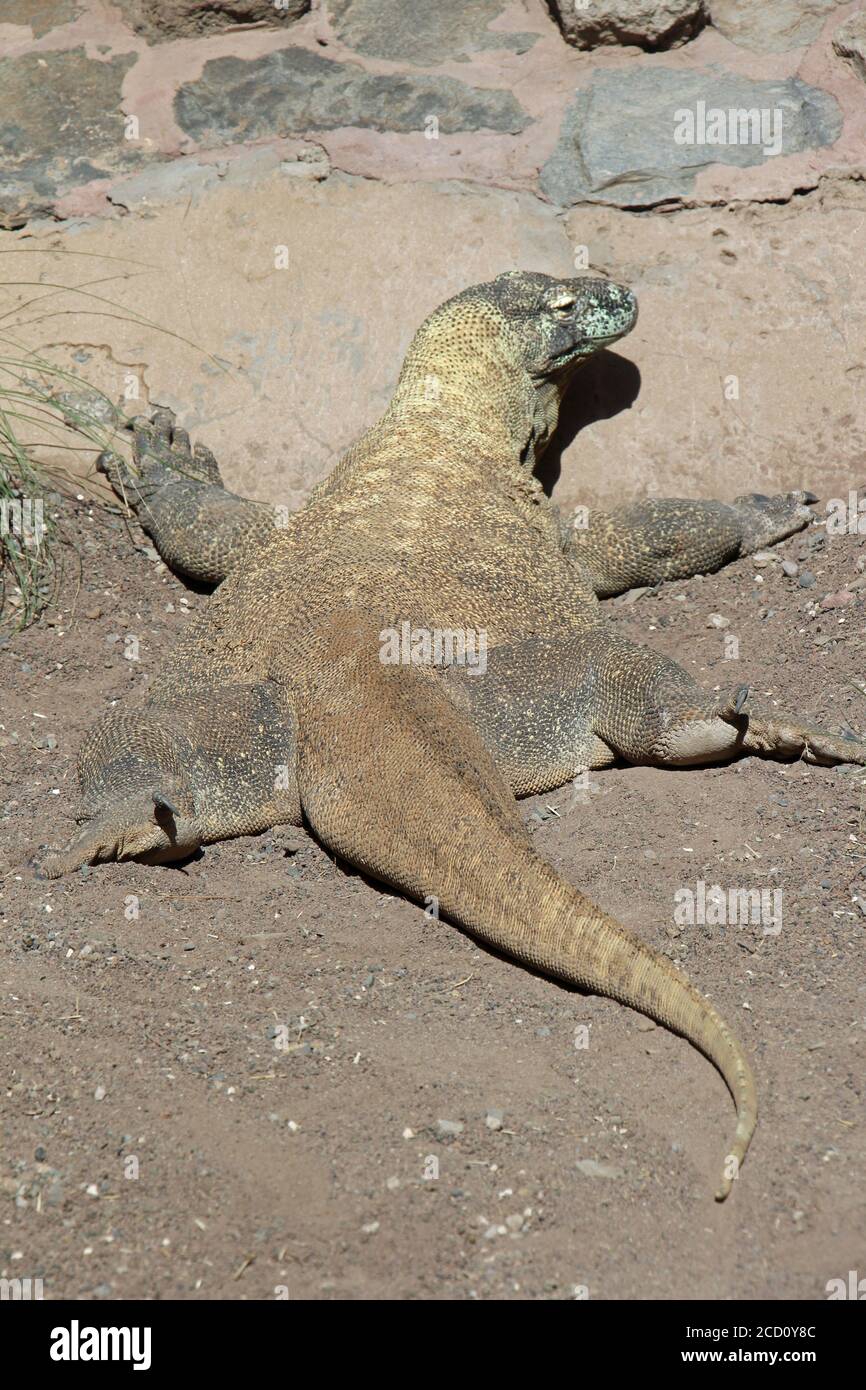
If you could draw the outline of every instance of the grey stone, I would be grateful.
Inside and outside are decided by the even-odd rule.
[[[615,1166],[599,1162],[593,1159],[577,1160],[576,1166],[578,1171],[584,1176],[616,1179],[623,1176],[623,1170]]]
[[[79,388],[57,391],[51,395],[50,400],[59,410],[67,422],[85,425],[95,425],[113,429],[121,427],[124,419],[122,411],[109,399],[99,391],[82,382]]]
[[[464,1125],[462,1122],[445,1119],[437,1119],[436,1126],[438,1134],[443,1137],[451,1137],[460,1135],[464,1130]]]
[[[647,207],[684,198],[691,192],[697,173],[716,164],[752,166],[771,158],[775,131],[782,156],[834,142],[841,130],[842,116],[834,97],[797,79],[754,81],[717,68],[702,73],[659,66],[597,72],[566,111],[557,146],[541,172],[540,185],[546,196],[559,205],[587,202],[626,207]],[[723,112],[724,125],[719,134],[735,143],[708,143],[713,111]],[[687,113],[691,113],[695,143],[688,143]],[[759,114],[765,113],[767,124],[762,133]],[[742,120],[748,112],[757,114],[753,121]],[[706,113],[706,123],[701,126],[700,111]]]
[[[9,12],[5,6],[0,9],[0,22],[30,27],[34,38],[39,38],[51,30],[72,22],[83,12],[84,6],[81,0],[54,0],[49,4],[44,0],[14,0],[14,8]]]
[[[210,34],[241,26],[249,26],[279,28],[291,23],[310,9],[310,0],[280,0],[279,8],[273,0],[115,0],[131,28],[153,42]]]
[[[861,11],[853,15],[839,28],[833,37],[833,48],[838,55],[848,60],[861,78],[866,82],[866,11]]]
[[[580,49],[591,49],[604,45],[633,45],[649,50],[668,49],[686,42],[702,29],[709,18],[704,0],[594,0],[580,8],[572,0],[546,0],[566,40]]]
[[[220,143],[352,126],[399,132],[421,132],[429,128],[430,117],[435,117],[442,133],[481,129],[519,133],[530,120],[510,91],[495,89],[476,90],[453,78],[401,74],[371,75],[354,63],[339,63],[299,47],[287,47],[250,61],[228,56],[206,62],[201,79],[181,86],[174,100],[175,116],[183,131],[204,143]]]
[[[507,0],[421,0],[328,0],[327,9],[336,33],[342,41],[362,54],[425,66],[435,65],[448,60],[463,59],[475,52],[491,49],[504,49],[523,53],[538,39],[539,34],[490,31],[487,25],[507,9]]]
[[[121,107],[121,85],[125,74],[134,61],[134,54],[119,55],[108,61],[91,61],[82,48],[0,59],[0,90],[3,94],[0,110],[0,227],[12,228],[24,225],[30,216],[50,214],[59,192],[140,164],[146,157],[135,141],[125,139],[125,122]]]
[[[818,35],[825,21],[834,10],[841,8],[839,0],[709,0],[713,26],[734,43],[760,53],[783,51],[811,44]]]

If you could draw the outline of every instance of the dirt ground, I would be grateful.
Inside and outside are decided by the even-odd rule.
[[[215,845],[180,869],[109,864],[54,883],[37,880],[28,859],[41,843],[63,843],[72,832],[77,744],[100,709],[141,692],[203,596],[188,590],[157,559],[136,527],[80,501],[71,511],[82,568],[68,555],[61,592],[44,619],[0,648],[2,795],[0,799],[0,967],[3,1050],[0,1277],[43,1277],[46,1298],[824,1299],[826,1281],[863,1267],[863,1055],[866,1006],[863,771],[744,761],[727,767],[681,772],[626,768],[592,774],[592,787],[523,802],[543,853],[599,903],[679,962],[737,1028],[755,1059],[763,1111],[758,1133],[731,1200],[719,1207],[711,1197],[733,1118],[722,1080],[689,1045],[611,1001],[575,994],[482,951],[466,936],[336,864],[299,830]],[[833,727],[865,728],[863,540],[813,529],[779,546],[772,561],[741,560],[720,575],[672,584],[609,608],[621,631],[685,662],[708,687],[740,683]],[[674,894],[698,884],[778,890],[782,926],[677,924]],[[785,576],[780,559],[796,560],[800,575]]]

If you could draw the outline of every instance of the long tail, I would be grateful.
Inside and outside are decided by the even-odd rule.
[[[433,674],[381,664],[368,632],[361,628],[333,640],[299,704],[299,781],[303,811],[322,842],[364,870],[417,898],[435,896],[443,913],[495,948],[550,976],[623,1002],[685,1037],[715,1064],[728,1086],[737,1107],[737,1126],[716,1198],[723,1201],[737,1176],[757,1122],[755,1081],[743,1049],[726,1023],[680,971],[590,902],[534,852],[509,789],[467,717],[448,700]]]
[[[521,856],[500,836],[497,843],[484,844],[473,864],[461,855],[457,869],[464,887],[456,893],[441,875],[438,879],[441,908],[485,942],[548,975],[627,1004],[689,1040],[719,1068],[738,1109],[735,1137],[724,1160],[722,1180],[715,1196],[720,1201],[727,1197],[750,1143],[757,1122],[757,1096],[753,1073],[740,1043],[724,1020],[683,974],[562,879],[528,847]],[[464,880],[476,873],[483,876],[473,889]]]

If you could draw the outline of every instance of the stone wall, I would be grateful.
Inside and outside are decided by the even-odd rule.
[[[41,313],[14,316],[25,340],[66,358],[130,410],[165,401],[218,452],[232,485],[275,500],[296,504],[386,402],[407,343],[421,318],[448,294],[509,267],[608,274],[635,288],[642,311],[636,332],[590,366],[547,470],[563,503],[608,501],[627,492],[718,492],[806,485],[819,492],[856,484],[864,443],[866,28],[860,6],[821,0],[776,0],[768,6],[717,0],[285,0],[8,0],[0,14],[0,227],[0,249],[40,254],[4,260],[6,309],[35,293],[10,279],[76,284],[125,310],[55,290]]]

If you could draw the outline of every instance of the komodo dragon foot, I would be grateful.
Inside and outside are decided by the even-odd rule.
[[[273,509],[226,493],[210,455],[190,444],[167,411],[134,426],[137,473],[106,457],[101,464],[170,565],[220,586],[189,626],[137,712],[112,712],[87,736],[80,754],[80,774],[90,819],[70,848],[45,861],[49,875],[112,857],[176,859],[193,845],[304,818],[323,844],[362,870],[418,899],[436,897],[443,914],[495,948],[556,979],[620,1000],[684,1036],[716,1065],[734,1098],[738,1120],[716,1197],[729,1193],[757,1123],[757,1095],[747,1053],[714,1007],[672,964],[586,899],[536,854],[516,807],[514,794],[547,790],[614,759],[680,765],[748,753],[864,764],[866,744],[753,705],[744,687],[710,695],[675,663],[621,638],[606,627],[597,596],[713,569],[808,524],[810,494],[741,497],[732,503],[660,499],[592,515],[568,537],[555,507],[541,498],[530,472],[556,429],[559,406],[584,361],[631,330],[638,310],[630,290],[604,281],[514,271],[462,292],[433,313],[413,339],[390,406],[285,526],[273,526]],[[485,638],[486,665],[471,672],[435,656],[437,638]],[[389,633],[420,632],[395,658]]]
[[[633,587],[642,587],[716,571],[727,563],[777,542],[809,525],[814,518],[810,505],[818,500],[812,492],[798,490],[781,495],[746,494],[729,503],[676,498],[644,499],[607,512],[579,509],[565,529],[566,544],[600,598],[611,597]]]
[[[213,585],[221,582],[236,557],[248,545],[263,542],[277,523],[279,513],[268,505],[239,497],[225,489],[214,454],[199,442],[192,449],[188,433],[176,425],[172,411],[159,408],[149,420],[140,416],[132,420],[134,470],[130,469],[119,455],[106,450],[97,458],[97,469],[106,475],[117,495],[130,507],[166,562],[174,569],[192,579]]]

